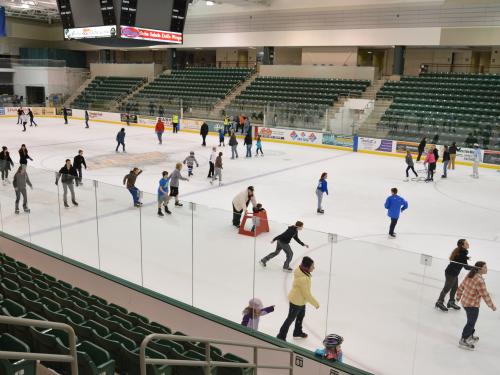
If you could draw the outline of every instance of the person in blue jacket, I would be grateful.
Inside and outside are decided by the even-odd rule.
[[[398,221],[401,212],[405,211],[408,207],[408,202],[397,194],[399,189],[393,187],[391,190],[392,195],[387,198],[384,206],[388,210],[387,215],[391,218],[391,222],[389,232],[389,238],[395,238],[396,236],[394,230]]]
[[[116,152],[118,153],[119,146],[121,145],[124,153],[125,153],[125,134],[126,136],[125,129],[123,128],[121,128],[120,132],[117,133],[116,140],[117,141]]]
[[[322,208],[322,201],[324,193],[328,194],[328,187],[326,179],[327,179],[327,173],[323,172],[319,180],[316,191],[317,198],[318,204],[317,209],[317,213],[323,214],[325,212]]]

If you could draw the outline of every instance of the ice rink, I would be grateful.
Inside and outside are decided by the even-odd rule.
[[[313,278],[313,292],[321,304],[319,311],[309,306],[304,325],[309,338],[296,344],[312,349],[319,347],[326,332],[344,335],[345,362],[378,374],[392,375],[411,374],[500,374],[500,313],[491,311],[483,303],[476,331],[481,339],[475,352],[464,352],[456,346],[466,317],[463,311],[440,313],[433,307],[443,283],[446,260],[459,238],[469,239],[471,261],[485,260],[490,270],[485,279],[494,301],[500,306],[500,172],[481,168],[479,179],[471,179],[471,167],[458,166],[446,180],[439,178],[443,167],[440,163],[434,183],[404,182],[405,159],[334,150],[263,142],[264,157],[246,159],[243,142],[239,139],[239,159],[230,160],[230,146],[219,148],[224,153],[223,186],[211,186],[207,178],[210,150],[219,143],[215,136],[208,136],[208,147],[202,147],[199,134],[165,132],[163,145],[159,145],[153,129],[127,126],[126,153],[115,153],[115,137],[120,125],[92,123],[86,130],[82,121],[70,119],[70,125],[63,125],[62,119],[38,118],[39,127],[22,132],[14,118],[1,118],[0,123],[0,143],[9,147],[16,171],[19,159],[17,149],[25,142],[34,161],[29,163],[28,172],[35,189],[28,192],[31,215],[14,215],[14,191],[11,185],[0,185],[1,221],[3,231],[182,301],[238,322],[248,300],[254,296],[262,299],[265,305],[276,305],[276,312],[261,318],[260,330],[275,336],[287,313],[287,294],[293,276],[282,271],[283,254],[269,262],[265,270],[256,262],[273,249],[271,239],[297,220],[305,222],[305,229],[299,234],[309,249],[292,242],[295,268],[303,255],[310,255],[317,263]],[[231,223],[231,203],[233,196],[253,184],[257,200],[267,209],[271,232],[252,238],[238,235]],[[173,215],[163,218],[156,217],[156,191],[162,170],[172,171],[176,162],[183,160],[193,150],[200,165],[189,182],[181,181],[180,195],[185,207],[170,205]],[[84,185],[76,189],[79,207],[63,208],[53,172],[63,167],[65,158],[72,158],[83,148],[87,163]],[[389,221],[383,205],[393,186],[409,203],[409,209],[403,213],[396,229],[397,239],[387,239]],[[144,191],[144,208],[133,208],[130,194],[122,184],[123,177],[135,165],[145,171],[137,180],[137,186]],[[325,215],[316,214],[315,188],[321,172],[327,172],[330,194],[324,200]],[[432,265],[423,266],[420,254],[432,255]],[[338,242],[330,243],[328,233],[337,234]]]

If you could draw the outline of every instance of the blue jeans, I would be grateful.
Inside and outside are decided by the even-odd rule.
[[[231,151],[232,155],[231,159],[234,159],[235,157],[238,158],[237,146],[231,146]]]
[[[447,177],[447,173],[449,161],[447,160],[443,162],[443,176],[446,177]]]
[[[246,153],[246,157],[252,157],[252,153],[251,152],[252,145],[247,144],[246,147],[247,148]]]
[[[462,338],[465,339],[469,338],[475,331],[475,325],[477,321],[479,313],[479,308],[477,307],[464,307],[464,309],[466,313],[467,318],[467,322],[463,330],[462,334]]]
[[[140,203],[139,202],[139,190],[136,186],[128,188],[128,189],[131,194],[132,195],[134,204]]]

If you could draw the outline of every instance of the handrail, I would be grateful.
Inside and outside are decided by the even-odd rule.
[[[147,375],[147,365],[175,365],[193,367],[203,367],[206,375],[210,375],[212,367],[250,368],[256,369],[254,375],[257,375],[257,369],[289,370],[289,375],[293,375],[293,352],[291,349],[249,344],[226,340],[206,339],[196,337],[167,334],[150,334],[143,339],[140,348],[140,375]],[[154,358],[146,358],[146,348],[149,342],[154,339],[160,339],[185,342],[196,342],[205,343],[205,361],[201,361],[195,360],[191,361],[185,360],[178,360]],[[210,353],[211,344],[235,346],[253,348],[253,363],[239,363],[231,362],[211,361],[210,357]],[[290,357],[289,366],[280,366],[258,365],[258,349],[270,350],[289,353]]]
[[[0,351],[0,359],[19,359],[36,360],[52,362],[62,362],[71,364],[71,375],[78,375],[78,369],[76,343],[76,336],[72,327],[67,324],[56,322],[44,321],[5,316],[0,316],[0,324],[23,326],[31,326],[43,328],[51,328],[64,331],[68,333],[70,355],[60,355],[44,353],[28,353],[20,352]]]

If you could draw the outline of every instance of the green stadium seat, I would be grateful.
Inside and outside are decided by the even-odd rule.
[[[0,359],[0,374],[5,375],[36,375],[36,361],[22,360],[6,360]],[[23,352],[27,353],[31,351],[28,345],[19,339],[7,333],[2,333],[0,336],[0,351]]]

